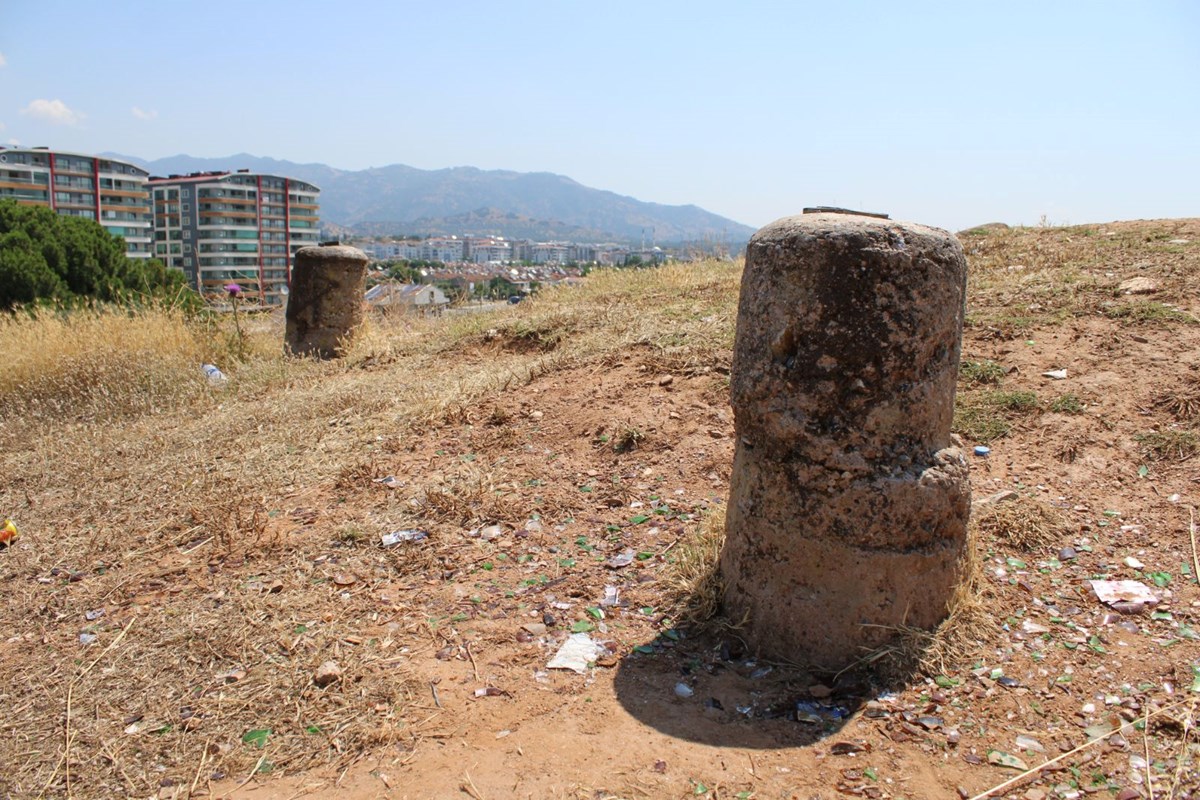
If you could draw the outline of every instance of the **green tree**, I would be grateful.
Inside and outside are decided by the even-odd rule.
[[[45,207],[23,206],[11,200],[0,200],[0,309],[47,299],[69,300],[78,296],[116,303],[132,293],[176,295],[183,290],[185,279],[181,272],[169,269],[156,260],[140,260],[127,257],[124,239],[110,235],[98,222],[82,218],[62,216]]]

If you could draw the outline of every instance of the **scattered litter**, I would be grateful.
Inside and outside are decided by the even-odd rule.
[[[1158,599],[1145,584],[1137,581],[1125,580],[1116,581],[1098,580],[1091,580],[1090,582],[1099,600],[1122,613],[1140,613],[1145,607],[1157,605]]]
[[[2,526],[0,526],[0,546],[6,547],[14,541],[18,537],[19,533],[15,524],[12,520],[6,518]]]
[[[694,690],[685,683],[679,682],[674,687],[674,693],[681,698],[689,698],[693,696]]]
[[[502,696],[506,694],[506,692],[496,687],[488,686],[489,687],[474,689],[474,695],[476,698],[492,696]]]
[[[479,538],[485,541],[492,541],[503,535],[503,528],[499,525],[491,525],[472,530],[467,535],[472,538]]]
[[[636,550],[632,549],[628,549],[606,561],[606,566],[612,569],[619,569],[630,565],[636,557]]]
[[[822,724],[826,722],[835,722],[847,718],[850,714],[849,709],[839,706],[827,706],[811,701],[801,700],[796,702],[795,708],[797,721],[812,724]]]
[[[1036,635],[1050,632],[1051,628],[1028,619],[1024,619],[1021,624],[1021,630],[1026,633]]]
[[[870,751],[870,744],[862,740],[853,742],[847,741],[834,743],[830,748],[830,754],[835,756],[852,755]]]
[[[210,385],[217,386],[224,386],[228,380],[227,376],[217,367],[211,364],[202,364],[201,368],[207,379]]]
[[[982,445],[978,445],[973,448],[974,455],[981,457],[985,457],[989,455],[991,451],[989,447]]]
[[[386,477],[374,479],[373,482],[381,484],[388,488],[394,489],[403,486],[403,482],[399,481],[393,476],[386,476]]]
[[[1024,771],[1028,770],[1028,766],[1023,760],[1016,756],[1002,751],[993,750],[988,752],[988,762],[997,766]]]
[[[422,530],[414,529],[407,529],[381,535],[381,544],[386,547],[391,547],[403,542],[415,542],[424,540],[428,538],[428,533]]]
[[[1059,369],[1057,370],[1052,370],[1041,373],[1042,376],[1055,380],[1065,380],[1067,377],[1067,369]]]
[[[97,635],[90,633],[84,633],[79,634],[79,641],[81,644],[88,645],[92,644],[98,639]]]
[[[620,600],[619,591],[615,586],[607,585],[604,589],[604,596],[600,603],[601,606],[612,607],[619,605]]]
[[[547,669],[568,669],[580,674],[585,674],[589,664],[593,662],[606,652],[605,648],[600,644],[592,640],[587,633],[576,633],[569,636],[547,665]]]
[[[90,621],[94,621],[104,616],[107,611],[103,608],[98,608],[100,609],[87,610],[84,615],[86,620]]]
[[[1046,753],[1045,747],[1037,739],[1024,735],[1020,735],[1016,737],[1016,744],[1019,750],[1028,751],[1039,753]]]

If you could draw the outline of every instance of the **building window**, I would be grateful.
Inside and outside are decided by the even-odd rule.
[[[183,239],[190,239],[191,237],[191,231],[189,230],[185,230],[181,233],[183,233]]]

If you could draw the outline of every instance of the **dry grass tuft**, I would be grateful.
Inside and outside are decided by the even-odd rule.
[[[1060,543],[1071,531],[1063,515],[1055,508],[1032,498],[1021,496],[1009,500],[987,505],[975,511],[971,524],[983,535],[1002,545],[1026,552],[1042,550]]]
[[[1200,434],[1190,430],[1166,429],[1137,435],[1133,438],[1139,443],[1142,456],[1148,460],[1157,461],[1185,461],[1200,452]]]
[[[695,532],[681,542],[675,551],[668,592],[670,616],[681,624],[694,628],[704,628],[721,624],[719,616],[725,589],[719,566],[719,560],[725,537],[725,506],[721,505],[703,515]]]
[[[997,626],[984,598],[985,582],[975,536],[969,535],[966,549],[960,563],[961,579],[951,599],[947,618],[933,631],[902,625],[891,630],[896,634],[890,643],[867,654],[854,667],[867,666],[875,677],[886,685],[901,685],[910,681],[915,674],[922,674],[931,677],[953,671],[976,655],[985,642],[994,640]]]
[[[1176,386],[1158,393],[1151,399],[1152,405],[1170,414],[1180,421],[1189,422],[1200,420],[1200,377],[1190,376]]]

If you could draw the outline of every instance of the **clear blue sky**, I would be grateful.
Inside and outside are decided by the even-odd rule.
[[[306,0],[104,0],[0,0],[0,141],[155,158],[169,155],[220,156],[241,152],[352,169],[400,163],[428,169],[460,165],[565,174],[587,185],[662,203],[693,203],[756,227],[812,204],[848,205],[954,229],[988,221],[1074,223],[1157,217],[1200,216],[1200,1],[1071,2],[1055,0],[990,2],[572,2],[310,2]]]

